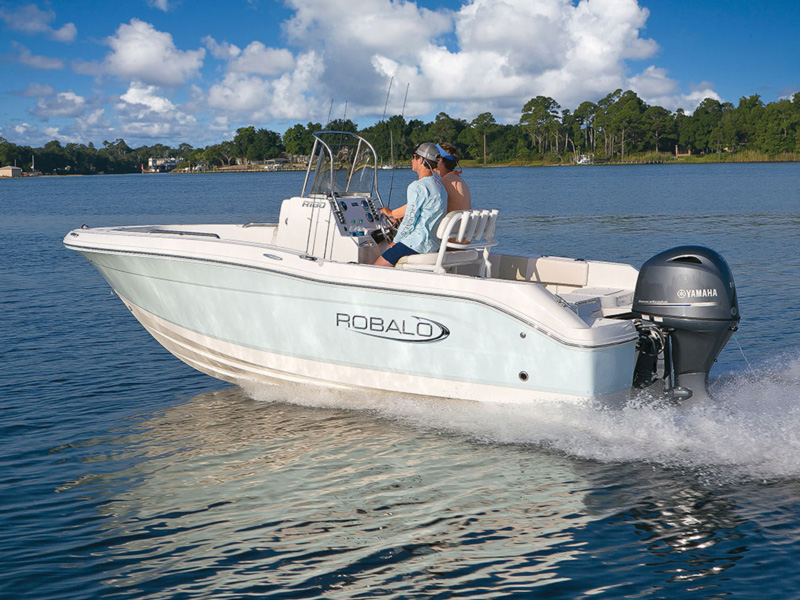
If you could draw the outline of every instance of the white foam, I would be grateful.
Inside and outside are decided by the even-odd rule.
[[[245,387],[245,391],[255,400],[289,402],[305,406],[365,410],[418,427],[448,431],[491,443],[532,444],[578,458],[609,462],[647,462],[667,467],[697,470],[712,480],[792,478],[800,475],[800,359],[796,356],[743,374],[729,376],[713,382],[714,403],[702,406],[687,408],[649,400],[634,401],[624,408],[612,409],[591,402],[579,405],[548,402],[527,406],[457,401],[376,393],[333,390],[310,386]]]

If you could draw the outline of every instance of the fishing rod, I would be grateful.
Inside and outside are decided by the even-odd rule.
[[[394,77],[392,75],[388,88],[383,112],[382,121],[385,121],[389,98],[393,82]]]
[[[392,170],[392,174],[390,180],[390,187],[389,194],[387,202],[387,207],[391,207],[391,199],[393,188],[394,172],[396,171],[393,158]],[[404,115],[410,83],[408,83],[406,89],[402,108],[401,117],[401,121],[404,122]],[[393,149],[393,141],[392,139],[391,144],[392,155],[394,154]],[[387,100],[388,103],[388,97]]]

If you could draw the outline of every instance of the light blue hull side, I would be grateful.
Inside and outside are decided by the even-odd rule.
[[[254,349],[260,357],[272,355],[297,359],[298,377],[317,378],[321,367],[331,384],[394,389],[393,378],[400,376],[482,386],[530,393],[532,399],[541,393],[593,398],[630,389],[635,354],[635,340],[602,347],[588,348],[562,343],[521,319],[478,299],[449,297],[445,292],[387,290],[364,283],[336,283],[264,269],[169,257],[83,252],[120,296],[141,310],[175,326],[222,343],[225,348],[235,347],[241,356]],[[351,367],[372,373],[369,383],[353,381]]]

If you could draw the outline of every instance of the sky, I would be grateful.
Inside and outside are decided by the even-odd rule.
[[[743,97],[758,94],[767,104],[800,92],[800,65],[796,42],[800,28],[799,0],[260,0],[131,0],[99,3],[82,0],[42,0],[15,2],[0,0],[0,136],[14,143],[39,147],[51,140],[96,144],[123,138],[129,146],[188,143],[197,148],[234,138],[237,128],[252,125],[282,133],[294,124],[348,118],[363,127],[395,114],[431,122],[440,111],[468,121],[487,111],[500,123],[518,123],[524,103],[537,95],[549,96],[571,111],[584,101],[597,101],[617,89],[634,90],[646,103],[690,112],[706,97],[735,104]]]

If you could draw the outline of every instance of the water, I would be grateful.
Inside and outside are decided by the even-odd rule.
[[[740,295],[741,327],[712,372],[718,405],[686,411],[646,405],[613,412],[592,406],[507,407],[378,394],[354,394],[292,386],[242,390],[207,377],[178,362],[146,334],[87,262],[60,244],[65,231],[80,225],[276,221],[279,199],[300,190],[301,173],[43,178],[0,182],[0,318],[4,342],[0,351],[0,598],[118,599],[241,598],[800,598],[800,339],[798,273],[800,262],[800,164],[467,170],[476,205],[499,207],[502,249],[641,263],[660,250],[684,243],[706,244],[721,252],[731,265]],[[401,202],[410,172],[395,172],[392,204]]]

